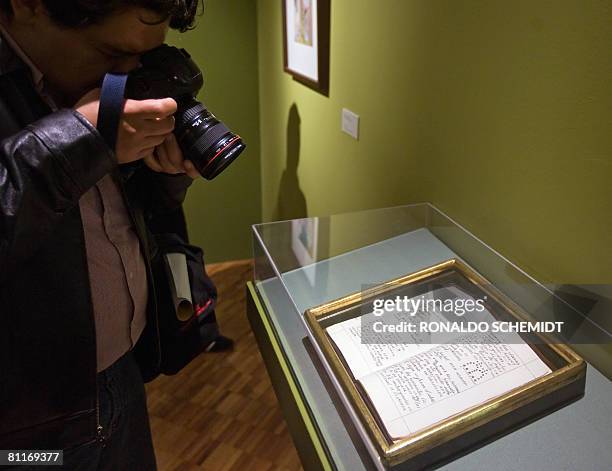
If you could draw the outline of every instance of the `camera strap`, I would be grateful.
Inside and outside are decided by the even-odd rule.
[[[110,148],[114,151],[116,144],[118,129],[122,112],[123,112],[125,90],[128,75],[124,74],[119,74],[107,73],[104,78],[101,90],[100,103],[98,115],[97,128],[99,132]]]

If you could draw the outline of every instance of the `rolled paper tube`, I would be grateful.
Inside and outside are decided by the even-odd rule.
[[[169,253],[165,255],[171,272],[174,285],[174,289],[173,300],[177,318],[181,321],[187,321],[193,314],[193,304],[185,254],[179,253]]]

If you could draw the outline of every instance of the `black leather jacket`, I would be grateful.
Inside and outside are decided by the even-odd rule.
[[[192,178],[156,173],[143,166],[129,172],[120,172],[113,153],[90,123],[77,112],[67,109],[52,113],[33,89],[29,71],[0,39],[0,449],[63,449],[98,439],[98,403],[96,383],[96,339],[82,224],[78,202],[80,197],[102,177],[112,171],[119,182],[139,238],[147,266],[149,285],[146,328],[134,350],[146,381],[156,376],[160,358],[158,325],[150,262],[153,250],[145,225],[153,224],[163,228],[165,211],[178,211]]]

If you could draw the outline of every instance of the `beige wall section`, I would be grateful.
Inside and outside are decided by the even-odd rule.
[[[612,13],[609,1],[502,1],[332,0],[330,97],[324,97],[292,80],[282,69],[282,27],[280,1],[259,0],[257,4],[262,171],[262,213],[265,220],[344,212],[429,200],[540,280],[570,283],[612,283],[612,97],[610,81],[612,74]],[[361,136],[359,142],[340,132],[341,107],[347,107],[361,116]]]
[[[205,84],[199,99],[203,101],[209,110],[243,138],[248,146],[242,155],[214,180],[197,179],[190,189],[184,206],[192,242],[203,247],[207,263],[251,257],[250,225],[261,221],[261,194],[257,65],[256,2],[249,0],[205,0],[205,14],[199,18],[197,29],[183,34],[170,33],[168,42],[186,49],[204,72]]]

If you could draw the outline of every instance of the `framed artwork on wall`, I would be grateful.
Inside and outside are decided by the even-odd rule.
[[[288,73],[296,80],[327,96],[329,92],[329,56],[330,34],[330,0],[281,0],[283,11],[284,69]]]

